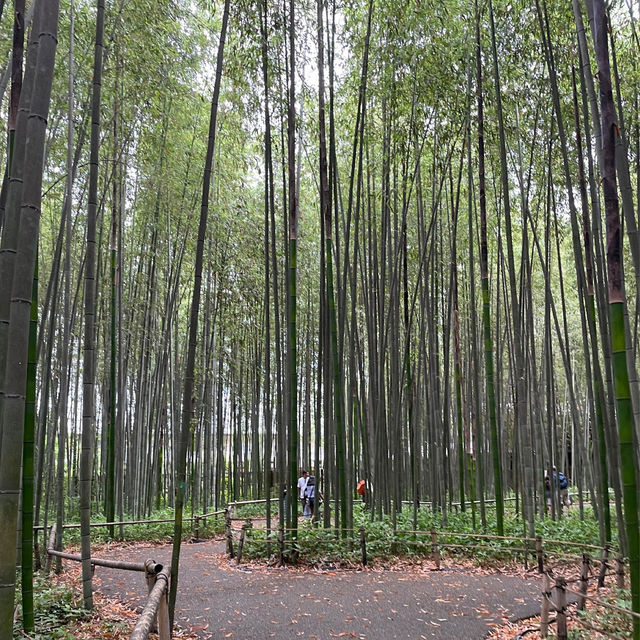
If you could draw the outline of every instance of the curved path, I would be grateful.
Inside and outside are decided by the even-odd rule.
[[[223,559],[224,543],[217,541],[183,545],[176,619],[185,626],[191,626],[201,638],[230,638],[234,640],[281,639],[361,638],[371,640],[414,639],[470,640],[484,638],[493,626],[539,613],[540,582],[496,574],[479,574],[462,570],[448,570],[417,573],[372,570],[358,571],[333,570],[305,572],[283,568],[259,568],[237,567]],[[96,574],[101,580],[100,591],[136,606],[144,602],[146,587],[140,574],[96,567]],[[171,546],[165,545],[117,550],[118,559],[142,560],[149,556],[159,562],[170,563]]]

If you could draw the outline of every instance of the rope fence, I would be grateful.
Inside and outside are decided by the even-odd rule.
[[[304,529],[281,526],[274,528],[254,528],[252,518],[246,518],[241,529],[233,529],[230,508],[225,513],[225,534],[228,556],[237,560],[236,552],[241,539],[243,550],[257,547],[260,552],[266,549],[269,556],[276,548],[279,556],[278,562],[283,565],[289,560],[297,560],[310,544],[312,552],[318,552],[325,542],[329,551],[334,551],[338,548],[346,549],[355,556],[360,555],[360,559],[375,556],[377,552],[386,555],[398,548],[428,550],[439,570],[443,553],[457,554],[468,550],[483,551],[495,556],[503,555],[522,556],[525,567],[529,569],[529,561],[533,560],[539,574],[580,562],[580,555],[567,553],[557,549],[558,546],[575,548],[583,556],[588,552],[598,550],[602,557],[590,561],[587,570],[593,575],[592,563],[600,567],[598,574],[598,583],[601,587],[605,577],[616,575],[616,583],[620,582],[619,573],[625,574],[622,557],[618,554],[616,558],[616,570],[612,571],[609,559],[611,548],[589,544],[536,537],[501,536],[486,534],[445,531],[396,530],[391,537],[380,538],[367,533],[364,527],[344,529],[313,527],[314,536],[309,540]]]
[[[589,569],[592,561],[588,554],[584,553],[582,559],[580,577],[567,579],[563,576],[556,576],[553,588],[556,592],[553,598],[551,584],[553,577],[552,569],[544,572],[543,579],[540,630],[541,636],[546,639],[549,635],[550,625],[555,622],[557,640],[568,640],[568,622],[572,621],[590,631],[598,633],[605,637],[616,639],[620,637],[601,627],[595,626],[584,618],[587,600],[594,605],[633,618],[640,619],[640,614],[611,602],[598,595],[588,594],[589,580],[595,577],[595,573]],[[624,564],[621,557],[617,555],[616,562],[616,572],[607,574],[599,573],[597,587],[599,590],[604,584],[603,575],[616,575],[616,587],[620,589],[624,588]],[[575,603],[567,605],[567,594],[575,597]],[[549,615],[552,608],[556,613],[556,620],[550,620]],[[569,586],[579,583],[579,589],[574,589]]]

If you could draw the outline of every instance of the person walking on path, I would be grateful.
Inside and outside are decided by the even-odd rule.
[[[305,507],[305,516],[313,519],[315,508],[316,489],[315,476],[312,475],[308,477],[305,493],[306,494]],[[319,492],[317,492],[318,499],[320,504],[323,498],[322,494]],[[309,513],[307,514],[307,508]]]
[[[558,472],[556,466],[553,466],[553,480],[554,488],[559,489],[560,501],[561,505],[567,507],[571,506],[571,501],[568,494],[568,481],[566,477],[562,472]]]
[[[308,479],[309,475],[307,470],[302,470],[301,477],[298,479],[297,484],[298,498],[302,501],[303,505],[303,515],[308,518],[309,515],[309,507],[306,501],[306,491]]]

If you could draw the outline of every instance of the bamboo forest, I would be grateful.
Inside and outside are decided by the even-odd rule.
[[[640,5],[634,0],[185,0],[0,0],[0,105],[7,132],[0,145],[0,638],[130,637],[135,621],[121,635],[48,627],[42,598],[54,588],[72,591],[79,621],[100,604],[107,579],[95,580],[129,557],[124,543],[161,542],[164,566],[137,568],[165,591],[156,598],[159,640],[186,628],[187,638],[270,636],[231,627],[188,628],[190,541],[208,537],[261,570],[314,566],[313,553],[341,564],[401,563],[416,557],[450,566],[484,553],[536,568],[537,636],[568,638],[640,637],[640,104]],[[570,625],[602,623],[607,616],[578,612],[570,589],[587,591],[587,578],[562,580],[549,558],[576,543],[576,572],[591,547],[593,575],[619,575],[612,599],[629,615],[600,634]],[[437,631],[447,615],[420,631],[396,635],[342,629],[305,637],[485,637],[472,631]],[[144,579],[129,573],[125,579],[145,591]],[[426,584],[437,579],[435,571],[418,575]],[[544,622],[550,606],[558,622]]]

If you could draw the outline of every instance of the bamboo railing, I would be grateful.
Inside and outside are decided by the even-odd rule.
[[[141,520],[119,521],[108,522],[90,523],[88,527],[95,528],[114,526],[121,526],[145,524],[152,524],[173,523],[175,519],[171,518],[166,519],[153,519]],[[190,516],[184,518],[184,521],[193,522],[218,515],[223,514],[225,510],[220,510],[209,513]],[[79,523],[72,523],[68,524],[64,524],[62,529],[79,529],[82,525]],[[44,525],[37,525],[33,527],[34,531],[41,531],[45,529]]]
[[[640,614],[603,599],[597,595],[587,594],[591,561],[586,552],[583,556],[581,570],[579,578],[568,579],[560,575],[554,576],[552,571],[546,571],[543,575],[541,614],[539,631],[543,638],[547,638],[549,634],[549,629],[552,622],[556,623],[556,640],[568,640],[568,623],[571,619],[578,626],[605,637],[616,639],[620,637],[603,628],[594,621],[587,621],[584,616],[577,612],[586,610],[587,600],[593,605],[639,620]],[[619,554],[616,558],[615,572],[607,574],[606,569],[609,565],[605,561],[601,564],[605,568],[605,572],[600,571],[597,584],[599,589],[604,583],[604,575],[616,575],[616,587],[620,589],[624,588],[624,564],[622,558]],[[567,595],[572,595],[576,601],[570,606],[567,602]],[[555,611],[556,615],[555,621],[550,620],[550,610]],[[578,589],[574,589],[569,586],[574,583],[579,583]],[[551,594],[555,590],[555,597]]]
[[[560,563],[567,562],[578,563],[581,556],[589,552],[597,551],[601,552],[601,559],[591,561],[600,565],[599,585],[603,584],[609,554],[611,550],[610,546],[600,547],[596,545],[541,537],[504,536],[476,533],[462,533],[447,531],[396,530],[392,539],[380,540],[367,540],[366,531],[363,527],[342,529],[340,531],[349,535],[342,537],[335,527],[327,528],[314,527],[314,531],[325,533],[333,545],[339,543],[354,550],[359,548],[364,566],[370,561],[372,554],[367,547],[372,544],[382,544],[390,550],[399,545],[408,547],[429,549],[437,570],[441,569],[442,551],[477,550],[484,550],[494,555],[507,553],[517,555],[522,555],[525,566],[528,567],[530,559],[534,561],[540,574],[554,569],[549,560]],[[281,565],[286,561],[285,548],[290,547],[299,553],[300,538],[288,538],[287,534],[295,529],[282,526],[266,530],[256,530],[264,533],[264,539],[258,539],[248,533],[255,531],[251,525],[251,518],[246,518],[247,523],[240,532],[243,547],[250,544],[278,545]],[[225,529],[228,555],[233,559],[236,555],[230,513],[227,512]],[[316,547],[322,544],[321,538],[314,541]],[[576,550],[573,554],[566,552],[567,547]],[[493,545],[501,542],[508,543],[497,547]],[[275,534],[276,538],[270,539]]]
[[[167,567],[161,570],[157,575],[149,576],[148,579],[150,590],[146,604],[130,637],[130,640],[147,640],[149,634],[157,624],[157,631],[159,640],[170,640],[171,636],[171,632],[167,598],[169,590],[170,580],[170,569]]]
[[[170,581],[170,569],[148,558],[144,563],[138,563],[97,558],[91,557],[92,566],[100,566],[116,569],[143,572],[150,592],[145,606],[131,635],[129,640],[146,640],[150,632],[157,630],[159,640],[170,640],[171,634],[167,599]],[[81,555],[62,552],[54,548],[56,536],[56,523],[51,527],[47,549],[47,555],[77,562],[83,561]]]

